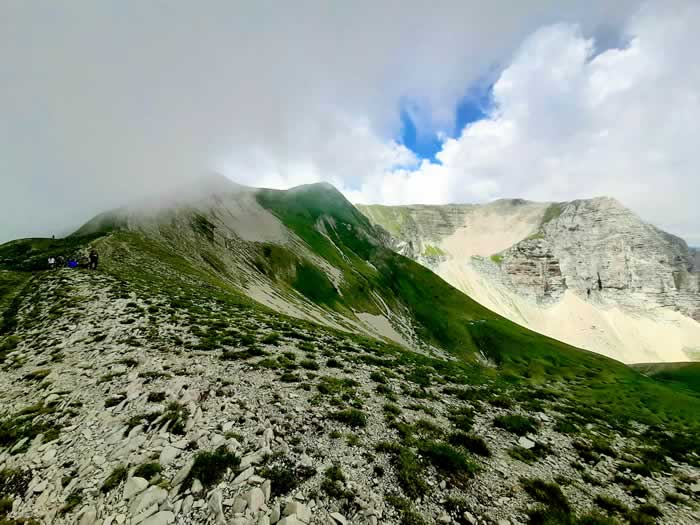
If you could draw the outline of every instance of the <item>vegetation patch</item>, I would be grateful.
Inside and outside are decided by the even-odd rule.
[[[51,369],[37,369],[25,375],[23,379],[27,381],[40,381],[44,379],[51,374]]]
[[[434,441],[426,441],[418,443],[418,451],[431,462],[436,469],[443,474],[458,482],[463,482],[474,474],[478,469],[476,464],[460,450],[448,444]]]
[[[169,423],[168,430],[170,432],[177,435],[184,435],[186,423],[189,417],[189,411],[185,406],[177,402],[173,401],[167,405],[167,409],[162,415],[162,421]]]
[[[534,419],[516,414],[514,415],[506,415],[494,417],[494,426],[498,427],[520,436],[524,436],[529,433],[537,433],[537,424]]]
[[[101,490],[103,493],[107,493],[119,486],[122,482],[126,480],[128,472],[124,465],[120,465],[115,467],[111,473],[101,486]]]
[[[228,469],[236,469],[240,464],[240,458],[228,450],[227,446],[223,445],[213,451],[201,451],[195,455],[194,462],[187,479],[190,483],[193,479],[198,479],[205,487],[209,487],[217,483],[221,480]],[[190,486],[186,482],[183,486]]]
[[[570,504],[558,485],[536,478],[530,479],[520,479],[521,484],[527,493],[536,501],[544,505],[529,512],[531,523],[552,524],[573,524]]]
[[[149,393],[147,397],[147,401],[150,402],[159,403],[165,400],[166,396],[166,393],[162,391],[157,391],[159,392],[149,392]]]
[[[428,523],[415,509],[411,502],[407,499],[392,495],[386,496],[386,501],[394,507],[401,514],[401,525],[428,525]]]
[[[454,446],[461,447],[474,454],[485,457],[491,457],[491,452],[483,438],[474,434],[470,434],[463,432],[455,432],[449,436],[449,443]]]
[[[271,481],[271,497],[285,496],[293,491],[307,480],[316,474],[316,470],[312,467],[307,467],[300,465],[296,465],[287,459],[273,466],[265,466],[260,471],[261,476]]]
[[[330,497],[336,499],[340,499],[352,497],[352,493],[346,490],[343,485],[346,480],[341,468],[339,465],[333,465],[324,472],[324,477],[321,483],[321,489]]]
[[[134,476],[143,478],[147,480],[150,480],[162,472],[162,466],[157,462],[149,462],[143,464],[136,468],[134,472]]]
[[[367,426],[367,415],[362,411],[354,408],[350,408],[329,414],[329,418],[354,428],[361,428]]]
[[[81,489],[76,489],[67,497],[65,502],[63,506],[60,511],[60,514],[66,514],[70,512],[83,502],[83,493]]]

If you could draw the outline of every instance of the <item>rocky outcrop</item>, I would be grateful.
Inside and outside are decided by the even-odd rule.
[[[694,260],[687,245],[683,240],[642,221],[632,212],[610,197],[553,205],[557,210],[550,213],[551,219],[543,223],[539,231],[529,239],[525,239],[504,252],[502,267],[520,292],[545,300],[558,297],[568,288],[585,297],[594,294],[629,308],[646,310],[662,307],[671,308],[700,321],[699,273],[694,271]]]
[[[513,287],[521,295],[545,304],[559,300],[567,289],[583,297],[595,296],[628,308],[648,310],[660,307],[670,308],[700,321],[700,265],[698,251],[689,248],[683,240],[646,223],[613,198],[602,197],[565,203],[535,203],[519,200],[503,200],[484,205],[411,206],[392,207],[378,206],[360,206],[361,210],[373,221],[386,229],[395,238],[390,244],[397,251],[437,271],[442,261],[461,257],[456,252],[454,238],[463,235],[461,250],[467,254],[493,258],[503,273],[500,279]],[[502,238],[502,250],[491,250],[500,243],[484,243],[482,237]]]
[[[487,307],[518,323],[555,338],[627,362],[692,360],[700,356],[700,314],[700,257],[697,249],[690,249],[683,240],[646,223],[611,197],[559,203],[536,203],[520,200],[502,200],[482,205],[412,206],[359,206],[372,222],[388,230],[386,245],[429,268],[447,281]]]

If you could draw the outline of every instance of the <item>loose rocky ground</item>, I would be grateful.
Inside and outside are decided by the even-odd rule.
[[[82,525],[197,523],[263,524],[356,524],[627,523],[691,524],[699,522],[700,468],[662,455],[649,440],[651,430],[641,425],[619,432],[600,419],[585,418],[583,408],[562,400],[548,387],[514,390],[492,388],[488,367],[469,375],[455,363],[411,353],[397,347],[320,328],[245,306],[202,298],[197,304],[179,302],[177,297],[137,292],[106,274],[64,270],[35,276],[35,288],[16,307],[14,334],[2,340],[0,382],[0,523],[78,523]]]

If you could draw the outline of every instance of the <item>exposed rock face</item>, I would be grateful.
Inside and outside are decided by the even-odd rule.
[[[684,241],[644,222],[614,199],[597,198],[552,205],[551,219],[543,224],[539,232],[530,239],[523,240],[504,252],[502,270],[508,274],[518,290],[541,299],[559,298],[567,288],[582,295],[599,294],[610,300],[630,308],[652,309],[660,306],[674,309],[700,321],[699,273],[693,272],[693,257]]]
[[[694,271],[700,271],[700,248],[694,247],[690,248],[689,248]]]
[[[502,200],[483,205],[411,206],[359,206],[372,221],[388,231],[390,247],[430,268],[447,281],[490,308],[515,321],[567,342],[629,362],[641,359],[664,360],[686,360],[698,355],[700,347],[700,326],[690,320],[700,321],[700,255],[682,240],[644,222],[616,200],[605,197],[561,203],[536,203],[520,200]],[[634,347],[645,347],[644,356],[634,354]],[[622,316],[628,322],[623,330],[619,327]],[[664,337],[654,325],[662,322]],[[661,339],[666,349],[659,350]]]

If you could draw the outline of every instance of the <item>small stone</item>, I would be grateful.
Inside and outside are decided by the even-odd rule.
[[[45,399],[44,402],[45,405],[49,406],[54,404],[60,401],[60,396],[54,393],[50,393]]]
[[[55,462],[55,459],[57,454],[57,450],[55,448],[51,448],[46,451],[42,457],[42,462],[45,464],[51,464]]]
[[[107,459],[103,456],[99,455],[95,455],[94,457],[93,455],[92,461],[98,466],[100,466],[104,464],[106,460]]]
[[[531,440],[524,436],[521,436],[518,441],[518,444],[523,448],[527,449],[531,449],[535,446],[535,442]]]
[[[221,523],[224,522],[222,502],[222,494],[220,490],[216,488],[210,495],[208,502],[208,506],[211,512],[215,517],[216,521]]]
[[[48,485],[48,481],[47,480],[43,480],[37,484],[32,489],[34,493],[38,494],[44,492],[46,489]]]
[[[271,481],[269,480],[265,480],[262,484],[261,488],[263,492],[264,496],[265,503],[269,502],[271,495]]]
[[[239,474],[234,479],[232,483],[234,485],[242,484],[243,483],[249,479],[254,473],[254,469],[253,467],[249,467]]]
[[[190,472],[194,462],[191,458],[178,472],[172,481],[172,485],[175,486],[180,484],[186,479]]]
[[[302,503],[297,501],[291,501],[285,506],[283,514],[285,516],[290,516],[293,514],[301,521],[305,523],[309,522],[311,518],[311,513],[309,509]]]
[[[130,513],[132,517],[141,514],[145,509],[149,509],[155,505],[155,512],[158,512],[158,506],[166,499],[168,494],[167,491],[162,488],[156,486],[152,486],[144,492],[138,495],[131,504]],[[148,515],[142,518],[148,517]]]
[[[447,524],[451,523],[452,520],[448,513],[442,513],[437,519],[438,522]]]
[[[690,486],[691,493],[692,492],[695,494],[700,493],[700,481],[696,481],[693,485]]]
[[[126,515],[122,513],[121,514],[117,514],[115,521],[116,521],[118,525],[123,525],[124,522],[125,524],[126,519]]]
[[[465,511],[463,515],[464,520],[469,524],[467,525],[477,525],[477,521],[475,517],[469,512]]]
[[[201,483],[198,479],[194,479],[193,484],[192,482],[191,492],[194,494],[199,494],[203,489],[203,487]]]
[[[440,489],[445,490],[447,485],[445,480],[441,480],[439,484]]]
[[[97,511],[94,506],[90,506],[83,512],[78,522],[78,525],[93,525],[97,520]]]
[[[278,522],[281,516],[280,505],[279,503],[276,503],[273,508],[270,515],[270,520],[271,524],[274,524]]]
[[[184,500],[182,505],[182,509],[181,509],[183,514],[187,515],[191,512],[192,506],[193,508],[194,499],[192,495],[187,495]]]
[[[172,446],[168,445],[169,446],[165,446],[161,452],[159,459],[160,464],[164,466],[172,463],[177,457],[180,453],[180,450]]]
[[[133,517],[131,521],[131,525],[137,525],[158,512],[158,504],[153,504],[145,509],[134,517]]]
[[[173,512],[167,511],[160,511],[142,521],[142,525],[167,525],[175,521],[175,516]]]
[[[124,487],[123,498],[128,500],[144,491],[148,486],[148,481],[143,478],[139,477],[132,477],[127,480]]]
[[[236,496],[238,497],[235,497],[232,506],[232,511],[235,513],[240,513],[244,511],[247,505],[247,500],[240,496]]]
[[[341,514],[337,512],[330,513],[330,517],[337,523],[341,525],[347,525],[347,519]]]
[[[276,523],[279,525],[303,525],[303,521],[302,523],[295,515],[291,515],[285,517]]]
[[[263,492],[260,488],[256,487],[248,492],[246,496],[247,507],[249,511],[254,513],[259,511],[265,502],[265,496]]]

